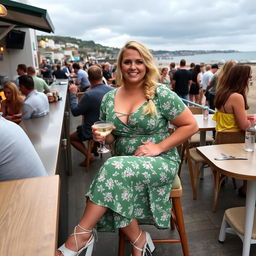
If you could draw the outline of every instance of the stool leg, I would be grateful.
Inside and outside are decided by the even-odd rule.
[[[196,200],[197,198],[197,190],[196,186],[195,181],[194,173],[192,160],[189,154],[190,154],[189,151],[188,147],[186,150],[187,156],[188,165],[189,169],[191,182],[192,190],[193,200]]]
[[[234,189],[237,189],[236,179],[234,178],[232,178],[232,182],[233,182]]]
[[[185,256],[189,256],[189,252],[188,245],[185,228],[183,214],[180,197],[173,197],[172,199],[174,211],[175,211],[176,221],[178,226],[178,230],[180,235],[181,244],[182,244],[183,255]]]
[[[174,230],[175,229],[175,225],[173,216],[171,215],[170,223],[171,225],[171,230]]]
[[[186,145],[184,142],[181,146],[181,151],[180,158],[181,160],[178,171],[178,175],[180,178],[181,173],[181,169],[184,159],[185,153]]]
[[[119,241],[118,252],[118,256],[125,256],[125,236],[121,230],[119,228]]]
[[[90,163],[90,157],[93,144],[93,143],[90,139],[88,142],[87,152],[86,163],[86,167],[88,170]]]
[[[226,237],[226,229],[228,225],[227,224],[225,216],[225,212],[224,214],[221,227],[219,235],[219,242],[224,242]]]

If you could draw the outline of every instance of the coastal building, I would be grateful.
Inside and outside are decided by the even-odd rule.
[[[38,57],[38,50],[36,34],[35,30],[39,30],[45,32],[53,32],[54,28],[46,10],[23,3],[27,1],[17,2],[6,0],[2,0],[1,2],[5,7],[8,15],[0,17],[0,45],[2,50],[0,53],[0,75],[2,79],[11,80],[15,80],[17,75],[16,70],[17,64],[21,63],[38,68],[39,64]]]

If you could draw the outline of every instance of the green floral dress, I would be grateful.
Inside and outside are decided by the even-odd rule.
[[[169,195],[173,180],[177,172],[180,161],[176,148],[173,148],[155,157],[133,156],[136,149],[146,141],[150,141],[154,143],[158,143],[169,136],[168,129],[168,121],[173,119],[179,115],[185,108],[185,106],[179,97],[165,86],[159,84],[153,101],[156,106],[158,114],[156,118],[149,115],[143,115],[142,112],[146,102],[131,115],[127,125],[119,119],[114,111],[114,99],[116,90],[111,91],[104,96],[101,106],[101,119],[113,122],[116,128],[112,133],[116,138],[114,146],[116,156],[109,158],[100,169],[93,181],[87,194],[91,201],[99,205],[107,207],[109,209],[99,222],[96,228],[100,231],[113,231],[118,228],[128,226],[132,219],[136,218],[145,223],[154,223],[157,228],[168,228],[170,224],[170,216],[171,202],[169,199]]]

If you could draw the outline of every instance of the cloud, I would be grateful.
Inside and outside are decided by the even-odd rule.
[[[153,49],[165,49],[169,50],[186,49],[217,49],[256,50],[252,40],[256,35],[253,25],[256,23],[256,6],[253,0],[239,0],[235,1],[227,0],[224,1],[220,0],[210,1],[192,0],[132,0],[126,1],[114,0],[102,1],[104,0],[92,1],[75,0],[75,2],[70,0],[55,1],[49,0],[29,0],[30,4],[47,9],[51,19],[55,27],[55,34],[80,38],[84,40],[93,40],[96,42],[111,46],[120,47],[128,40],[132,39],[141,41]]]

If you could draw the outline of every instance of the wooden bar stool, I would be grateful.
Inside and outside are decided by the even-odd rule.
[[[172,205],[171,224],[171,228],[172,230],[176,226],[178,232],[180,237],[179,239],[168,239],[170,238],[162,239],[153,239],[154,244],[155,243],[181,243],[182,248],[184,256],[188,256],[189,254],[188,244],[187,239],[184,222],[182,207],[181,203],[181,199],[180,199],[183,193],[182,186],[178,175],[176,175],[172,188],[170,192],[170,200],[172,200]],[[126,241],[125,236],[121,230],[120,228],[119,231],[119,241],[118,256],[125,256],[125,243]]]
[[[86,163],[86,169],[88,169],[90,164],[90,159],[92,152],[93,146],[94,148],[95,141],[92,139],[91,139],[87,141],[87,148]]]

